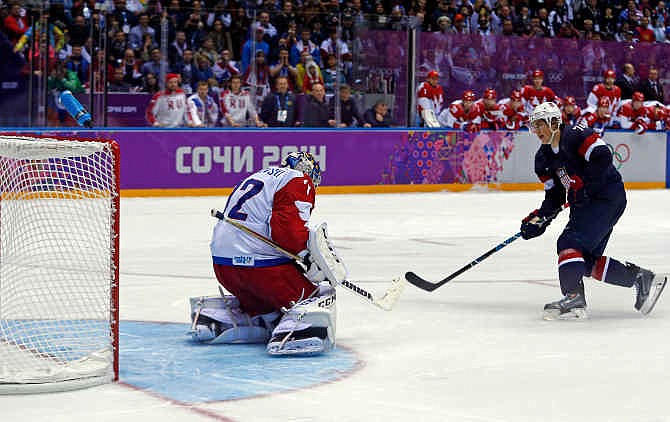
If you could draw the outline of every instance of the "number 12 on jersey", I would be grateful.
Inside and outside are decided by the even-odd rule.
[[[236,189],[235,188],[236,192],[239,189],[243,191],[247,189],[250,185],[252,187],[242,195],[238,200],[236,204],[232,207],[228,213],[228,217],[232,219],[244,221],[246,220],[248,215],[240,210],[241,208],[246,201],[250,199],[256,195],[263,189],[264,185],[262,181],[255,179],[248,179],[245,183]]]

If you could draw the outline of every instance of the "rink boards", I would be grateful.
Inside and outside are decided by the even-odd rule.
[[[458,131],[388,130],[225,130],[215,129],[120,130],[80,131],[77,136],[99,136],[117,140],[121,149],[121,187],[123,196],[175,196],[227,194],[236,183],[261,168],[280,164],[281,158],[294,149],[310,151],[320,162],[323,172],[321,193],[379,193],[441,191],[445,190],[460,191],[482,186],[499,190],[521,190],[542,189],[533,172],[533,158],[538,146],[538,140],[527,131],[511,132],[488,131],[472,134]],[[668,136],[666,132],[650,132],[640,135],[627,131],[608,131],[604,136],[613,153],[614,163],[622,174],[628,188],[661,188],[669,186],[668,157]],[[43,133],[65,135],[69,133],[48,131]]]

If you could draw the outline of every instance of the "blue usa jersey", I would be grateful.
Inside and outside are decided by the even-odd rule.
[[[625,195],[623,182],[620,174],[613,165],[613,157],[610,149],[597,132],[582,123],[562,127],[560,133],[560,139],[558,151],[553,150],[550,144],[542,144],[535,156],[535,172],[544,185],[546,194],[540,210],[541,215],[550,215],[566,201],[566,193],[570,186],[570,180],[577,176],[583,181],[583,187],[587,197],[593,200],[611,200]],[[569,204],[573,206],[582,204]]]

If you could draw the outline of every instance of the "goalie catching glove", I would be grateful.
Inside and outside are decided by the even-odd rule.
[[[327,224],[323,222],[315,226],[309,228],[309,238],[307,244],[307,249],[299,254],[306,269],[305,273],[305,277],[313,283],[318,284],[324,281],[328,281],[333,287],[345,280],[348,274],[347,269],[328,238],[327,229]]]

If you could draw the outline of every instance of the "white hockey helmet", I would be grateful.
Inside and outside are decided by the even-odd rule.
[[[562,122],[562,114],[558,106],[553,102],[545,102],[540,104],[534,108],[530,118],[529,124],[531,129],[533,130],[534,122],[540,120],[544,120],[547,124],[553,130],[552,126],[552,122],[555,118],[560,126]]]
[[[311,153],[303,151],[295,151],[288,154],[283,160],[281,164],[282,167],[289,167],[293,169],[301,171],[310,177],[315,187],[319,185],[321,181],[321,170],[319,164]]]

